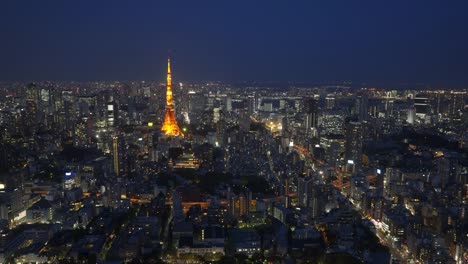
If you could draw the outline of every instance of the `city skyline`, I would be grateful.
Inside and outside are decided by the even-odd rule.
[[[468,26],[468,1],[405,0],[387,1],[222,1],[66,1],[51,0],[45,1],[0,1],[0,195],[0,264],[42,263],[215,264],[468,264]]]
[[[98,263],[109,261],[152,263],[254,263],[266,261],[273,263],[366,263],[441,263],[460,264],[468,261],[468,242],[465,236],[468,192],[468,99],[466,90],[436,89],[391,90],[340,85],[272,87],[246,83],[235,88],[230,84],[185,82],[172,87],[172,73],[178,73],[178,66],[172,71],[167,60],[166,82],[75,82],[1,83],[0,96],[0,234],[0,263]]]
[[[64,80],[87,81],[112,80],[161,80],[159,73],[165,71],[160,63],[171,49],[178,69],[177,79],[193,81],[211,80],[228,82],[251,81],[295,82],[322,82],[347,81],[397,87],[402,83],[421,84],[436,88],[466,88],[468,78],[464,73],[468,67],[468,52],[464,47],[468,46],[467,18],[463,13],[467,5],[466,1],[454,1],[442,4],[437,1],[395,1],[385,4],[367,1],[358,5],[336,1],[324,4],[299,2],[293,5],[282,4],[274,1],[236,4],[211,2],[181,5],[166,3],[142,2],[137,5],[129,5],[119,1],[93,3],[85,1],[73,4],[54,2],[48,6],[40,2],[2,2],[0,28],[5,40],[0,43],[0,80]]]

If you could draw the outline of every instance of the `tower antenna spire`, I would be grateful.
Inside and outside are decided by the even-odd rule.
[[[168,53],[167,68],[167,72],[166,95],[166,108],[164,122],[161,130],[165,135],[170,136],[184,136],[181,130],[176,121],[172,89],[172,80],[170,62],[170,56]]]

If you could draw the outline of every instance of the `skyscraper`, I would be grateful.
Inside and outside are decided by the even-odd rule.
[[[383,181],[384,196],[388,198],[391,198],[394,194],[395,187],[398,183],[402,181],[402,174],[400,169],[399,168],[391,167],[386,168],[386,169]]]
[[[313,179],[310,177],[299,177],[297,178],[298,198],[298,203],[300,206],[307,207],[309,206],[309,200],[312,196],[313,186]]]
[[[449,112],[450,118],[456,119],[460,118],[465,102],[466,92],[462,91],[451,91],[450,94],[449,108]]]
[[[189,113],[188,113],[191,125],[192,124],[199,124],[201,120],[201,118],[206,108],[207,103],[207,99],[205,95],[201,93],[196,93],[192,91],[190,92],[189,93],[189,108],[188,106]]]
[[[318,120],[318,101],[311,97],[305,97],[303,103],[304,101],[304,124],[306,132],[306,134],[315,137],[317,136]]]
[[[114,173],[118,176],[124,176],[126,173],[126,154],[125,141],[122,135],[117,135],[113,137],[112,145],[113,167]]]
[[[168,58],[167,79],[166,102],[166,108],[164,122],[162,126],[161,131],[167,136],[179,136],[183,137],[184,135],[181,130],[177,123],[176,119],[172,93],[172,84],[170,64],[170,58]]]
[[[407,123],[412,124],[415,122],[416,116],[416,110],[414,106],[415,105],[410,105],[407,113],[407,120],[406,118]]]
[[[357,116],[359,121],[366,121],[368,118],[368,96],[365,94],[357,96],[356,101],[355,108]]]
[[[345,158],[347,161],[351,161],[355,164],[360,165],[362,158],[362,146],[363,142],[362,123],[360,122],[354,122],[350,121],[346,126],[345,137]]]
[[[229,94],[226,98],[226,107],[225,107],[227,112],[231,112],[232,110],[232,99],[230,95]]]
[[[35,129],[37,124],[38,112],[38,100],[39,102],[38,90],[35,83],[30,83],[27,87],[25,114],[24,119],[25,117],[24,128],[25,134],[29,136],[35,134]]]

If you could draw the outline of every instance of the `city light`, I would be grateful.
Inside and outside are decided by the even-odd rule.
[[[301,1],[287,6],[256,2],[247,6],[219,0],[214,10],[209,2],[175,6],[167,1],[108,5],[102,1],[67,3],[49,9],[43,3],[20,4],[11,0],[3,12],[0,71],[0,263],[129,263],[382,263],[468,263],[467,201],[468,149],[468,33],[466,25],[468,1],[444,1],[437,4],[409,2],[388,4],[378,2],[337,5],[316,1]]]

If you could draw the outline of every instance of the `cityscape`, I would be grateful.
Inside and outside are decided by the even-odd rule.
[[[206,81],[193,78],[180,50],[162,49],[152,61],[156,66],[147,80],[78,80],[48,80],[28,77],[12,78],[15,69],[2,70],[0,83],[0,263],[292,263],[439,263],[468,264],[468,85],[462,78],[440,86],[439,82],[406,80],[359,81],[345,80],[281,80],[272,75],[271,81],[218,80]],[[245,57],[245,67],[254,72],[256,63]]]

